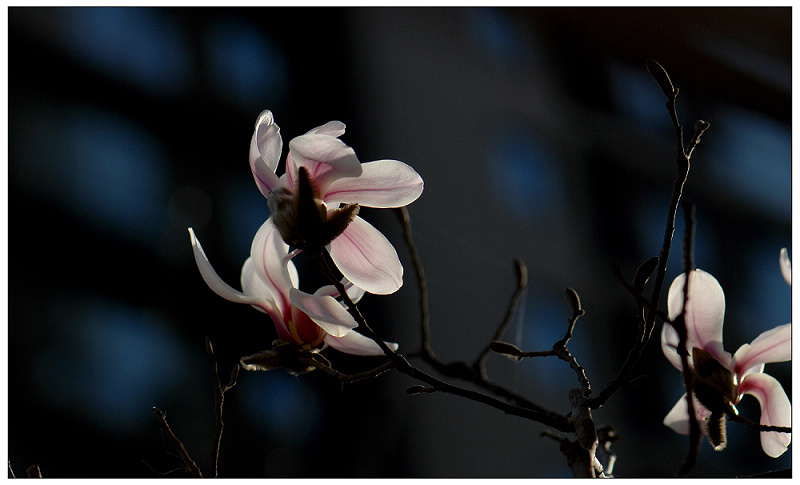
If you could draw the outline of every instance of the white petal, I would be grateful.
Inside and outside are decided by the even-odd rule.
[[[294,288],[290,289],[290,298],[292,302],[297,308],[305,313],[327,333],[336,337],[342,337],[349,331],[358,326],[353,317],[344,309],[340,303],[330,296],[320,296],[308,294]]]
[[[664,323],[662,328],[661,339],[661,344],[662,350],[665,356],[675,368],[681,371],[683,371],[682,361],[677,351],[677,348],[679,344],[679,337],[677,331],[668,323]]]
[[[786,248],[782,248],[780,252],[779,261],[781,272],[786,282],[791,286],[791,262],[789,258],[788,253]]]
[[[383,208],[403,207],[416,200],[423,191],[423,180],[416,171],[408,165],[402,162],[394,160],[380,160],[362,164],[363,173],[359,177],[342,178],[330,183],[323,197],[324,201],[334,206],[339,203],[357,203],[363,206]]]
[[[249,161],[254,179],[263,196],[268,197],[270,191],[280,186],[279,179],[275,174],[282,150],[282,140],[279,127],[273,121],[273,114],[268,110],[264,110],[257,119],[255,130],[251,139]]]
[[[375,228],[360,217],[356,217],[341,235],[334,239],[330,245],[330,253],[333,260],[343,275],[355,285],[370,293],[377,294],[390,294],[398,290],[402,285],[403,267],[392,244]]]
[[[748,375],[742,382],[740,389],[744,393],[755,396],[761,405],[761,416],[760,423],[763,425],[791,427],[791,404],[780,383],[768,374],[759,373]],[[772,457],[781,456],[786,450],[791,441],[791,433],[769,432],[760,432],[762,448],[766,454]]]
[[[324,125],[320,126],[308,131],[306,134],[323,134],[334,137],[338,137],[345,133],[346,125],[339,121],[330,121]]]
[[[341,283],[345,286],[345,290],[350,299],[354,303],[358,303],[365,293],[363,289],[354,285],[345,278],[343,278]],[[318,296],[330,296],[336,299],[341,295],[334,285],[327,285],[318,289],[314,294]]]
[[[384,354],[379,345],[371,339],[355,331],[351,331],[342,337],[334,337],[328,334],[325,338],[326,343],[337,350],[348,354],[365,356],[380,355]],[[397,350],[399,344],[386,342],[387,346],[393,350]]]
[[[740,377],[744,377],[749,369],[755,368],[759,368],[766,363],[782,362],[791,360],[791,322],[761,333],[752,343],[742,345],[734,355],[734,370]]]
[[[680,434],[688,435],[690,430],[690,426],[688,414],[688,404],[686,398],[686,394],[684,394],[666,416],[662,423],[671,428],[676,432]]]
[[[256,274],[268,289],[283,314],[290,314],[289,290],[294,287],[291,272],[294,268],[291,261],[285,262],[289,247],[282,239],[271,217],[258,229],[251,246],[251,256]]]
[[[687,347],[691,353],[692,347],[698,347],[709,352],[724,365],[728,366],[730,359],[730,354],[724,351],[722,343],[723,320],[725,308],[724,292],[715,278],[707,272],[697,269],[691,273],[689,285],[689,298],[685,320],[687,328]],[[668,295],[668,305],[669,317],[673,319],[680,315],[683,308],[685,274],[681,274],[674,281],[670,287]]]
[[[362,167],[353,149],[337,138],[322,134],[313,134],[297,137],[290,141],[290,155],[287,159],[287,172],[292,189],[294,187],[296,174],[299,167],[305,167],[317,188],[324,194],[331,182],[343,177],[356,177],[362,174]]]
[[[206,256],[199,241],[196,237],[192,228],[189,228],[190,237],[196,263],[203,278],[206,283],[216,294],[225,299],[237,303],[241,303],[255,305],[272,315],[276,312],[276,308],[273,302],[263,296],[253,296],[247,295],[233,288],[227,284],[220,278],[211,265]]]

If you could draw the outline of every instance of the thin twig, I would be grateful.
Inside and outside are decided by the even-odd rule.
[[[218,465],[222,434],[224,425],[222,419],[224,399],[224,394],[236,385],[240,368],[238,364],[233,367],[230,382],[223,387],[219,378],[217,362],[210,339],[206,336],[206,349],[211,362],[215,386],[215,414],[216,418],[215,425],[215,434],[211,454],[213,466],[213,477],[218,478]]]
[[[668,260],[675,228],[676,215],[690,168],[690,157],[702,134],[711,125],[705,122],[697,122],[688,153],[684,146],[683,129],[678,119],[676,108],[676,100],[679,90],[673,86],[665,69],[655,61],[648,60],[646,64],[648,70],[667,98],[666,106],[673,124],[676,146],[676,153],[675,157],[676,171],[661,250],[659,254],[653,288],[645,316],[641,332],[618,374],[596,398],[592,399],[590,404],[593,409],[601,408],[614,393],[628,382],[628,377],[638,361],[653,332],[656,318],[660,314],[657,310],[666,274]]]
[[[495,395],[507,400],[510,404],[525,407],[546,415],[557,415],[556,413],[511,390],[490,381],[483,370],[483,361],[480,355],[472,367],[461,361],[446,363],[437,358],[431,345],[430,318],[426,280],[420,256],[412,235],[411,220],[407,208],[403,207],[398,209],[397,213],[403,225],[405,241],[409,248],[417,276],[420,296],[422,347],[421,358],[443,376],[464,380],[478,386]],[[501,335],[512,320],[519,304],[519,300],[527,287],[527,270],[522,260],[516,260],[517,278],[517,288],[511,300],[505,318],[496,332],[496,336]],[[490,349],[491,343],[486,347]]]
[[[344,286],[336,277],[329,266],[328,260],[331,256],[324,250],[318,259],[319,267],[323,273],[338,290],[348,310],[359,325],[361,333],[374,341],[389,358],[397,370],[411,377],[426,383],[438,391],[456,395],[494,407],[508,414],[519,416],[536,421],[562,431],[573,431],[574,427],[565,417],[560,414],[522,407],[502,401],[478,392],[472,391],[452,385],[438,379],[411,365],[404,356],[393,351],[370,327],[357,307],[346,293]]]
[[[729,408],[726,412],[728,418],[733,422],[738,422],[744,424],[752,429],[763,432],[776,432],[791,433],[792,429],[791,427],[786,427],[769,425],[765,425],[752,421],[749,419],[736,413]]]
[[[693,248],[695,227],[694,218],[694,208],[693,204],[684,203],[685,233],[683,244],[683,258],[685,279],[683,291],[683,307],[680,315],[672,325],[676,330],[679,337],[678,352],[681,358],[683,379],[686,390],[687,410],[690,428],[689,437],[689,449],[685,460],[679,471],[679,476],[686,476],[695,465],[702,435],[696,416],[693,395],[693,372],[688,361],[689,351],[687,347],[688,333],[685,317],[689,300],[691,275],[694,268]]]
[[[167,422],[165,415],[161,410],[156,407],[152,408],[159,422],[162,431],[169,440],[171,441],[181,457],[186,466],[195,478],[202,478],[203,476],[201,470],[189,455],[183,444],[180,440],[174,433]]]
[[[517,287],[509,303],[505,317],[497,329],[491,341],[496,341],[501,339],[507,328],[513,320],[516,314],[519,304],[521,298],[527,289],[527,268],[522,260],[517,259],[514,261],[517,274]],[[485,363],[491,353],[491,349],[489,343],[487,345],[473,364],[472,368],[481,375],[484,379],[488,378],[485,367]]]

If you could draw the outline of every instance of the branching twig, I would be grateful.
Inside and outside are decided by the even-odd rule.
[[[375,341],[385,354],[392,362],[397,370],[416,379],[428,384],[438,391],[457,395],[498,409],[506,413],[534,420],[561,431],[573,431],[574,427],[564,416],[551,412],[545,412],[508,403],[478,392],[472,391],[449,384],[434,377],[411,365],[404,356],[393,351],[370,327],[357,307],[346,293],[344,286],[336,277],[329,266],[328,260],[331,256],[324,250],[318,259],[319,267],[323,273],[338,290],[348,310],[359,325],[361,333]]]
[[[223,423],[222,416],[224,400],[224,394],[236,385],[237,380],[240,368],[238,364],[234,366],[229,383],[223,387],[219,378],[217,363],[210,339],[206,336],[206,349],[212,365],[213,375],[215,383],[215,412],[216,418],[214,442],[212,448],[213,477],[218,478],[218,469],[219,453],[223,428]]]
[[[648,305],[642,305],[646,310],[639,337],[631,350],[618,374],[598,396],[589,403],[594,410],[600,407],[620,388],[628,382],[630,374],[640,357],[653,332],[656,318],[662,316],[657,310],[665,277],[675,226],[676,215],[690,167],[690,158],[702,135],[710,126],[708,122],[698,121],[695,126],[695,132],[687,150],[684,146],[683,129],[678,119],[675,103],[679,90],[673,86],[668,74],[661,65],[652,60],[647,60],[646,67],[667,98],[666,106],[673,124],[676,142],[676,153],[675,157],[676,171],[661,250],[659,254],[652,293]]]
[[[481,353],[472,367],[461,361],[446,363],[440,360],[435,354],[431,345],[430,334],[430,316],[426,280],[420,256],[412,236],[411,221],[407,208],[403,207],[398,209],[398,216],[403,224],[405,241],[409,248],[417,276],[420,296],[421,327],[422,337],[422,349],[421,358],[443,376],[461,379],[476,385],[497,396],[507,400],[510,404],[525,407],[546,415],[556,415],[556,413],[511,390],[490,381],[486,375],[483,365],[485,361],[484,355],[486,350]],[[517,287],[511,300],[505,317],[495,334],[495,339],[499,338],[513,319],[518,307],[519,301],[527,287],[527,269],[521,260],[516,260],[515,265],[517,272]],[[491,343],[486,347],[490,349]]]
[[[161,410],[156,407],[152,408],[159,422],[162,431],[169,440],[171,441],[181,457],[185,465],[195,478],[202,478],[203,476],[201,470],[190,456],[181,441],[174,433],[167,422],[165,415]]]
[[[524,295],[527,288],[527,268],[522,260],[517,259],[514,261],[517,274],[517,287],[510,301],[505,317],[497,329],[491,341],[496,341],[501,339],[507,328],[513,320],[518,309],[520,298]],[[484,379],[488,379],[485,367],[485,363],[491,352],[491,348],[489,343],[481,353],[472,366],[474,370],[480,374]]]

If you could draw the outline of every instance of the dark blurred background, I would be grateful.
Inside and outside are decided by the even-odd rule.
[[[253,235],[269,213],[247,167],[249,141],[259,111],[272,109],[285,142],[332,119],[347,123],[345,139],[363,161],[394,157],[413,166],[425,180],[425,192],[409,209],[429,285],[433,348],[442,359],[472,361],[495,333],[515,286],[513,258],[528,264],[530,289],[505,339],[527,350],[546,350],[563,335],[570,311],[562,292],[568,285],[579,292],[585,309],[570,346],[598,392],[616,375],[631,344],[636,309],[609,269],[616,260],[628,275],[660,249],[673,175],[674,138],[663,95],[644,68],[645,58],[658,59],[680,90],[677,110],[689,133],[696,118],[712,123],[695,154],[684,198],[697,204],[696,264],[716,276],[727,294],[725,346],[731,352],[771,327],[791,321],[790,289],[779,274],[778,250],[791,245],[791,8],[247,8],[8,8],[9,133],[8,458],[18,476],[35,463],[47,477],[158,477],[179,467],[180,461],[160,432],[151,407],[159,407],[202,469],[209,471],[214,422],[212,378],[203,338],[212,338],[224,380],[240,357],[269,347],[276,334],[266,315],[216,297],[202,281],[192,257],[187,227],[193,226],[218,274],[235,287]],[[568,477],[570,472],[556,442],[539,437],[544,426],[444,393],[409,396],[403,391],[415,382],[398,372],[346,387],[316,372],[297,378],[275,371],[243,374],[226,399],[220,470],[223,477]],[[674,477],[689,442],[661,423],[683,391],[679,373],[663,358],[656,335],[635,372],[650,377],[642,387],[622,390],[594,417],[619,429],[615,473],[621,477]],[[395,243],[406,270],[404,287],[392,296],[366,296],[362,310],[375,329],[410,355],[420,349],[417,284],[400,225],[392,212],[366,209],[361,213]],[[493,355],[487,365],[491,377],[557,411],[568,412],[567,392],[578,384],[568,365],[553,359],[531,359],[518,363]],[[791,467],[791,448],[778,460],[763,455],[756,432],[731,424],[728,449],[717,454],[704,442],[694,476],[742,476]],[[326,353],[341,369],[358,372],[380,361]],[[680,215],[666,285],[680,273],[683,219]],[[791,397],[791,364],[767,365]],[[759,405],[748,396],[739,411],[756,419]]]

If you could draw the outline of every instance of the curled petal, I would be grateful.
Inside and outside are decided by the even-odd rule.
[[[781,272],[786,282],[791,286],[791,262],[789,258],[788,253],[786,248],[782,248],[780,252],[779,261]]]
[[[325,338],[326,343],[337,350],[348,354],[365,356],[380,355],[384,354],[379,345],[371,339],[355,331],[351,331],[341,337],[334,337],[328,334]],[[387,346],[393,350],[397,350],[399,344],[386,342]]]
[[[330,183],[322,199],[329,204],[346,203],[357,203],[362,206],[384,208],[403,207],[416,200],[423,191],[423,180],[416,171],[408,165],[402,162],[394,160],[380,160],[362,164],[362,173],[359,177],[342,178]]]
[[[761,333],[752,343],[742,345],[734,355],[734,372],[742,378],[752,372],[759,372],[765,363],[782,362],[791,360],[791,322]]]
[[[739,388],[740,392],[755,396],[761,405],[761,417],[760,421],[761,425],[791,427],[791,404],[785,392],[779,382],[771,376],[763,373],[749,374],[742,382]],[[791,433],[773,432],[760,432],[762,448],[766,454],[774,458],[783,455],[791,441]]]
[[[295,175],[301,166],[307,169],[312,180],[321,193],[325,193],[329,184],[333,181],[343,177],[356,177],[362,174],[362,167],[353,149],[337,138],[323,134],[311,134],[297,137],[290,141],[290,154],[287,158],[287,167],[288,181],[294,189]]]
[[[251,139],[249,161],[252,173],[259,189],[265,197],[269,197],[269,192],[280,186],[279,178],[275,174],[282,150],[282,140],[278,125],[274,124],[273,115],[269,110],[264,110],[257,119],[255,130]]]
[[[724,351],[722,341],[723,320],[725,308],[724,292],[715,278],[707,272],[697,269],[691,273],[689,285],[689,296],[685,318],[687,330],[687,349],[697,347],[707,351],[725,366],[729,364],[730,354]],[[678,317],[683,309],[685,274],[681,274],[674,281],[670,287],[668,295],[668,307],[670,320]]]
[[[403,267],[393,246],[383,234],[360,217],[356,217],[339,237],[335,238],[330,245],[330,253],[333,260],[343,275],[355,285],[370,293],[377,294],[389,294],[395,292],[402,286]]]
[[[221,297],[232,302],[254,305],[260,308],[272,316],[280,314],[273,302],[264,296],[251,296],[234,289],[222,280],[215,271],[208,260],[199,241],[196,237],[192,228],[189,228],[190,236],[195,259],[197,265],[202,277],[211,290]]]
[[[350,314],[344,309],[340,303],[330,296],[320,296],[308,294],[294,288],[289,291],[291,302],[300,310],[309,316],[318,325],[329,334],[335,337],[342,337],[358,325]]]
[[[340,121],[330,121],[324,125],[314,128],[305,134],[322,134],[334,137],[338,137],[345,133],[346,125]]]
[[[292,262],[286,259],[289,247],[282,239],[271,217],[258,229],[251,246],[251,256],[256,275],[268,289],[283,314],[290,314],[291,304],[289,300],[289,291],[297,281],[297,273]]]
[[[345,287],[345,291],[353,303],[358,303],[366,292],[362,289],[354,285],[345,278],[341,281]],[[318,289],[314,294],[318,296],[330,296],[336,299],[340,296],[339,292],[334,285],[327,285]]]

